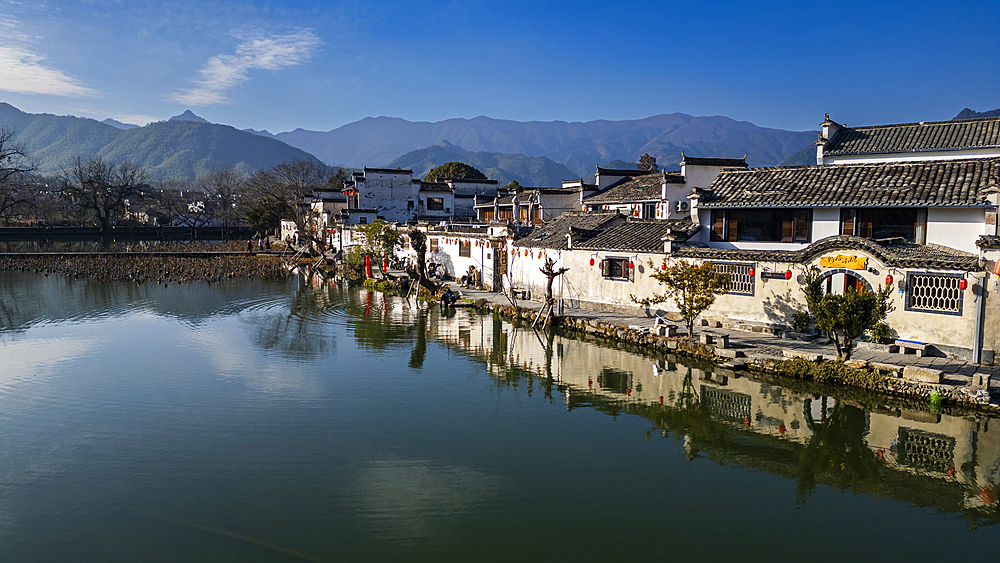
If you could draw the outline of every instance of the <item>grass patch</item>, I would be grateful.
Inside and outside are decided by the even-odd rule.
[[[886,390],[887,375],[873,368],[853,369],[838,361],[814,362],[799,358],[787,360],[771,360],[771,367],[780,375],[797,379],[826,383],[852,386],[870,390]]]

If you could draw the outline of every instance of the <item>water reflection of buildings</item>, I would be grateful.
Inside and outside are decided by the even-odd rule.
[[[936,414],[916,409],[864,410],[854,400],[814,394],[811,389],[794,390],[747,378],[710,364],[694,365],[669,355],[654,357],[577,338],[533,331],[528,327],[462,310],[445,315],[421,313],[398,302],[388,303],[377,293],[380,313],[395,326],[417,325],[427,339],[443,342],[483,361],[499,385],[527,385],[529,390],[542,389],[547,397],[561,397],[568,409],[591,408],[614,415],[629,414],[645,417],[653,425],[649,432],[679,440],[690,458],[703,457],[720,464],[754,468],[797,480],[803,499],[817,484],[899,500],[959,514],[974,526],[1000,523],[996,493],[1000,470],[1000,428],[992,418],[979,415]]]

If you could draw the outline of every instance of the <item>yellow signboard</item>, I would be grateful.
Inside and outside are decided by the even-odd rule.
[[[868,258],[851,255],[839,255],[835,256],[829,256],[821,257],[820,264],[823,267],[852,269],[857,270],[862,270],[867,268],[867,264]]]

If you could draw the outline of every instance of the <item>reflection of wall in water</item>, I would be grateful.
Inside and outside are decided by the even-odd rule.
[[[837,403],[832,397],[801,394],[770,384],[736,376],[733,372],[715,367],[688,367],[672,360],[672,355],[659,360],[647,356],[559,335],[552,337],[551,364],[547,365],[545,347],[549,334],[461,309],[448,319],[436,314],[428,315],[428,336],[449,343],[485,360],[492,376],[501,378],[512,366],[542,377],[550,370],[553,378],[569,394],[578,391],[595,393],[615,402],[646,404],[676,405],[684,388],[686,374],[691,374],[689,390],[703,403],[715,419],[752,432],[806,445],[815,428],[826,424]],[[892,469],[965,484],[967,507],[974,507],[995,501],[994,487],[1000,478],[1000,427],[988,428],[991,419],[932,414],[925,411],[903,411],[898,415],[869,411],[866,443]],[[415,313],[401,311],[393,316],[397,322],[404,322]]]

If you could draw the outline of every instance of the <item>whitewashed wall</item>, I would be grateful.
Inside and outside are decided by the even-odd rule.
[[[978,248],[975,243],[981,235],[987,234],[987,227],[985,223],[986,209],[982,208],[929,208],[927,215],[927,233],[926,242],[945,246],[956,249],[978,254]]]

